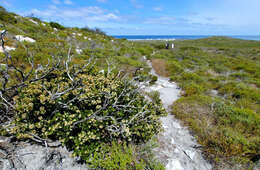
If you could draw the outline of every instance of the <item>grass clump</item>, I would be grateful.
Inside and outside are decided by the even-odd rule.
[[[148,159],[143,159],[140,153],[141,148],[131,144],[112,142],[112,144],[111,145],[107,145],[101,146],[100,151],[101,152],[95,152],[91,158],[90,167],[94,169],[98,169],[119,170],[127,170],[131,169],[138,170],[149,169],[164,170],[164,166],[159,163],[153,160]]]

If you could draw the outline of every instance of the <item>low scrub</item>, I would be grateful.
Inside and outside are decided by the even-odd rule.
[[[95,70],[83,70],[72,82],[66,71],[62,71],[57,70],[40,81],[28,84],[25,88],[21,90],[19,94],[15,99],[17,113],[15,117],[15,126],[11,131],[19,138],[34,138],[35,136],[46,139],[59,140],[70,149],[74,151],[74,155],[79,156],[84,160],[88,160],[90,155],[96,151],[102,144],[108,144],[112,141],[117,140],[136,143],[141,143],[149,140],[154,135],[160,131],[161,125],[159,121],[159,117],[165,114],[161,104],[149,102],[138,92],[137,88],[127,80],[122,80],[110,74],[97,74]]]
[[[210,157],[214,157],[214,160],[217,161],[225,157],[230,161],[236,160],[238,162],[243,163],[252,161],[259,156],[258,152],[260,148],[260,118],[257,114],[250,110],[246,109],[242,109],[234,107],[228,104],[225,104],[213,98],[205,96],[189,96],[191,97],[182,98],[178,100],[175,104],[173,108],[173,113],[180,119],[184,121],[184,123],[188,124],[192,130],[196,133],[198,141],[206,147],[205,149],[211,154]]]
[[[140,170],[147,169],[164,170],[164,166],[158,162],[152,159],[144,159],[142,158],[147,158],[147,156],[153,156],[148,152],[151,152],[151,150],[146,151],[146,156],[142,156],[142,150],[141,152],[142,146],[141,148],[131,144],[112,142],[112,144],[110,145],[105,145],[101,146],[100,151],[101,152],[94,152],[90,162],[90,167],[94,169],[98,169],[117,170]]]

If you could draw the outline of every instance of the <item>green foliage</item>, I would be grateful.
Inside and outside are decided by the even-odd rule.
[[[135,146],[135,145],[123,143],[112,142],[111,146],[109,145],[104,145],[99,148],[100,151],[94,153],[89,162],[91,168],[96,169],[118,170],[138,170],[149,169],[164,170],[164,166],[154,160],[151,160],[143,159],[141,154],[140,148]],[[147,155],[151,156],[150,152]]]
[[[151,85],[155,83],[158,79],[158,77],[153,75],[152,76],[150,82],[149,82]]]
[[[80,29],[85,32],[94,33],[102,35],[106,35],[106,33],[99,28],[94,28],[94,29],[87,27],[82,28]]]
[[[124,144],[120,144],[113,142],[111,147],[107,145],[101,146],[100,151],[94,153],[92,159],[90,163],[90,167],[94,169],[98,169],[119,170],[125,170],[132,169],[141,170],[145,168],[145,164],[143,160],[137,160],[134,150],[135,148],[131,145],[127,146],[124,142]]]
[[[66,28],[58,23],[54,22],[51,22],[49,23],[52,28],[56,28],[60,30],[64,30]]]
[[[154,103],[155,103],[159,104],[161,101],[160,97],[160,93],[157,91],[153,91],[149,93],[148,94],[148,95]]]
[[[182,84],[181,87],[184,91],[186,93],[183,95],[187,96],[196,95],[200,94],[205,91],[205,88],[204,87],[197,84],[193,82],[187,84],[186,83]]]
[[[68,77],[65,71],[58,71],[58,70],[41,81],[30,84],[19,93],[15,100],[17,113],[15,119],[15,126],[11,131],[19,138],[23,138],[30,137],[32,133],[43,138],[47,138],[55,140],[59,140],[70,149],[74,150],[74,155],[80,156],[83,160],[88,160],[90,155],[99,148],[102,144],[111,142],[116,139],[129,142],[140,143],[147,141],[154,135],[160,131],[160,126],[159,117],[165,114],[160,104],[151,103],[145,100],[145,98],[136,91],[136,87],[132,85],[126,80],[121,80],[116,78],[112,75],[96,74],[96,71],[87,69],[75,78],[75,82],[82,82],[79,86],[71,81]],[[59,97],[55,98],[49,92],[65,91],[76,86],[78,87]],[[74,101],[65,107],[61,107],[60,103],[66,104],[70,101]]]
[[[14,18],[14,14],[8,13],[1,5],[0,7],[0,20],[4,22],[7,22],[13,24],[17,23],[17,21],[15,17]]]
[[[260,144],[260,130],[260,116],[255,113],[251,110],[247,109],[242,109],[225,104],[222,103],[218,100],[205,96],[192,95],[194,96],[191,96],[179,99],[175,104],[173,108],[173,112],[179,119],[183,120],[186,124],[190,125],[191,129],[196,133],[198,141],[206,147],[205,150],[214,155],[210,155],[215,158],[213,159],[221,158],[224,156],[229,157],[236,160],[241,163],[245,162],[249,162],[257,156]]]
[[[223,37],[210,37],[210,38],[191,40],[177,40],[174,42],[176,46],[174,50],[166,50],[158,48],[163,42],[147,42],[157,49],[151,59],[164,59],[167,63],[166,67],[171,80],[177,82],[183,91],[181,99],[174,103],[173,114],[180,119],[192,129],[195,133],[200,144],[204,146],[210,158],[224,162],[228,161],[231,165],[240,164],[241,167],[257,159],[259,147],[259,137],[260,90],[259,86],[260,78],[260,41],[248,41]],[[214,99],[211,90],[215,90],[218,92]]]

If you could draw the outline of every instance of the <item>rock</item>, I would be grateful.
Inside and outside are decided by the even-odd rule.
[[[33,39],[28,37],[25,37],[21,35],[16,35],[15,37],[18,41],[22,42],[23,41],[31,42],[32,43],[37,42]]]
[[[37,25],[38,25],[38,22],[37,22],[32,19],[30,19],[28,20]]]
[[[211,90],[210,93],[210,95],[215,96],[217,96],[218,95],[218,91],[216,90]]]
[[[81,54],[83,52],[82,49],[78,48],[76,48],[76,50],[77,54]]]
[[[15,50],[17,48],[6,46],[5,45],[5,50],[8,52],[12,50]],[[0,45],[0,53],[4,53],[4,51],[2,47]]]
[[[71,152],[67,151],[67,149],[63,147],[53,148],[46,148],[42,146],[34,144],[23,143],[19,143],[14,149],[12,153],[14,154],[13,159],[14,164],[16,169],[27,170],[37,170],[41,169],[48,170],[88,170],[87,165],[77,163],[78,159],[71,156]],[[2,162],[2,169],[5,170],[9,170],[12,168],[10,165],[8,160],[0,158]],[[0,170],[1,170],[1,162],[0,163]]]
[[[54,28],[54,31],[58,31],[58,29],[56,28]]]

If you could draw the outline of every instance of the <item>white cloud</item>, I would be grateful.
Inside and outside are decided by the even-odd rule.
[[[71,0],[65,0],[64,3],[64,4],[69,5],[73,4]]]
[[[99,2],[103,3],[107,2],[107,0],[96,0]]]
[[[153,10],[158,12],[163,10],[163,8],[161,7],[154,7]]]
[[[3,0],[1,1],[0,1],[2,4],[8,7],[11,7],[13,5],[7,0]]]
[[[48,17],[52,17],[52,19],[66,20],[70,20],[73,19],[79,21],[81,20],[86,21],[98,22],[99,21],[119,21],[120,19],[120,17],[114,13],[108,11],[99,7],[93,6],[85,7],[74,9],[61,8],[57,8],[54,6],[49,6],[49,8],[45,10],[42,10],[34,9],[30,12],[38,16],[48,18]]]
[[[53,0],[51,1],[55,4],[61,4],[60,0]]]

